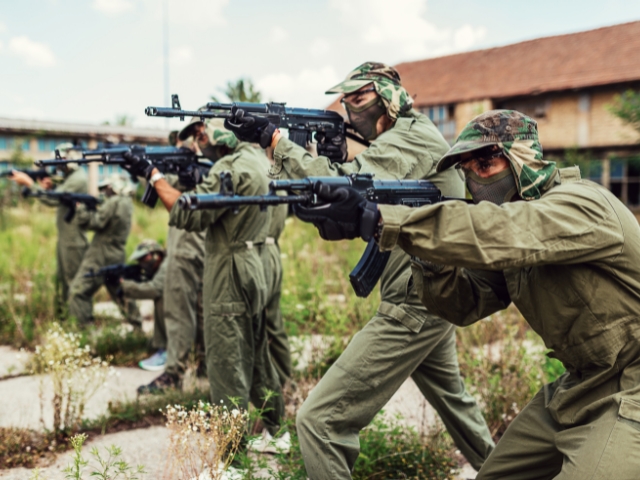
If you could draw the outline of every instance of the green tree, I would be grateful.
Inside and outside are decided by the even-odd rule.
[[[628,90],[622,94],[615,97],[613,103],[608,106],[609,111],[640,133],[640,91]]]
[[[225,90],[220,89],[228,99],[229,101],[236,102],[245,102],[260,103],[263,95],[255,87],[251,79],[242,77],[235,81],[228,81]],[[212,94],[211,100],[215,102],[219,102],[219,98]]]

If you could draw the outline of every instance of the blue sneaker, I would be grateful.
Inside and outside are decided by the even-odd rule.
[[[145,370],[150,371],[159,371],[164,369],[167,359],[167,352],[163,349],[159,349],[155,354],[150,357],[139,362],[139,367]]]

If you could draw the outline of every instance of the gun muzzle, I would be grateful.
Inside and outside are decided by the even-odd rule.
[[[198,203],[198,199],[196,195],[182,195],[177,201],[180,208],[184,210],[196,210]]]
[[[156,116],[157,114],[157,108],[155,107],[151,107],[151,106],[145,108],[145,115],[150,116]]]

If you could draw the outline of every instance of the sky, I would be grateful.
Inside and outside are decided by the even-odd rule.
[[[0,116],[91,123],[113,122],[118,115],[129,115],[135,126],[156,128],[179,127],[178,119],[167,125],[163,119],[145,117],[144,107],[165,105],[163,14],[165,1],[168,14],[169,76],[170,93],[178,93],[184,109],[196,109],[214,95],[224,98],[221,92],[227,81],[250,77],[267,100],[286,102],[289,106],[323,108],[333,100],[323,92],[344,78],[349,71],[365,61],[379,61],[391,64],[509,44],[534,38],[586,30],[640,19],[640,0],[540,0],[533,2],[490,0],[239,0],[0,0]]]

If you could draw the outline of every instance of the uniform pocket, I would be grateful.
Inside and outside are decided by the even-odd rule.
[[[631,426],[640,432],[640,402],[626,398],[622,398],[618,414],[619,416],[619,421],[623,422]]]
[[[378,315],[390,317],[397,321],[414,333],[420,333],[426,317],[425,315],[418,315],[417,312],[415,314],[390,303],[382,301],[378,309]]]

